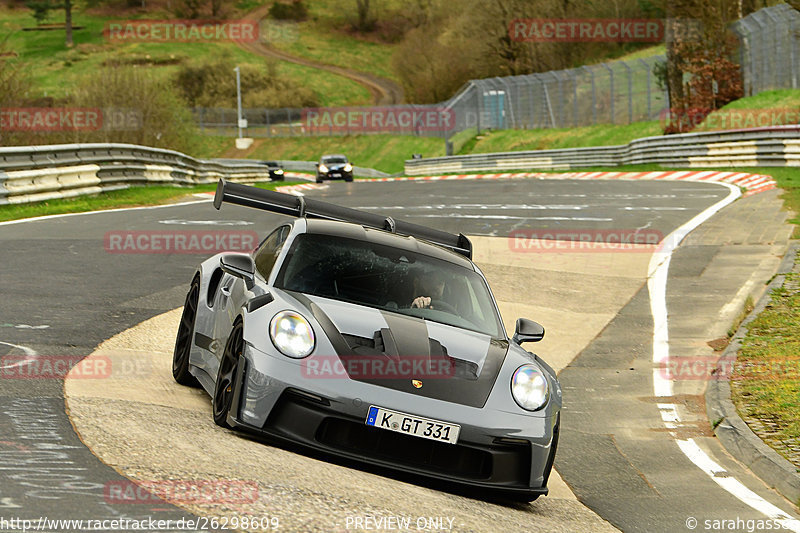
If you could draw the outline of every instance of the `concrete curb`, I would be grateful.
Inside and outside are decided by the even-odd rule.
[[[765,443],[751,430],[739,415],[731,399],[730,383],[726,380],[711,380],[705,393],[707,416],[712,423],[721,420],[714,430],[717,437],[726,450],[735,458],[746,466],[768,485],[778,491],[795,505],[800,505],[800,470]],[[753,310],[740,325],[731,342],[723,353],[722,358],[735,360],[741,347],[741,342],[747,332],[747,327],[766,307],[771,302],[771,291],[782,286],[785,279],[785,274],[792,271],[796,254],[800,248],[800,242],[793,242],[789,247],[780,265],[776,276],[771,282]]]
[[[352,183],[376,183],[404,181],[476,180],[495,179],[566,179],[611,180],[615,179],[624,180],[664,180],[669,181],[678,180],[694,182],[702,181],[716,183],[721,182],[733,184],[745,190],[744,197],[776,188],[777,184],[771,176],[738,172],[714,171],[672,171],[618,172],[612,171],[592,172],[543,173],[531,172],[480,174],[464,174],[381,178],[365,180],[357,180]],[[293,194],[302,194],[300,190],[317,188],[321,185],[309,184],[302,184],[294,186],[277,187],[277,191]]]

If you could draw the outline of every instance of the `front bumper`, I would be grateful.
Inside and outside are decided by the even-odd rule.
[[[317,178],[330,180],[337,179],[346,179],[348,180],[353,178],[353,175],[352,171],[348,172],[341,170],[331,170],[326,173],[317,173]]]
[[[548,418],[511,417],[508,413],[489,411],[416,396],[347,379],[311,379],[302,376],[297,361],[287,361],[259,352],[248,345],[240,361],[233,406],[228,422],[234,427],[247,432],[301,445],[309,449],[368,464],[438,480],[512,499],[531,500],[548,493],[547,482],[552,466],[558,438],[558,415]],[[367,426],[365,421],[370,404],[462,425],[458,444],[448,444]],[[529,422],[521,431],[518,426],[521,419]]]

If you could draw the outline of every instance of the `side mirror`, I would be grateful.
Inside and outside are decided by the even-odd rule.
[[[515,332],[512,338],[512,341],[520,345],[525,342],[537,342],[543,339],[545,332],[544,328],[538,322],[523,318],[519,318],[516,322]]]
[[[255,284],[255,265],[253,259],[249,254],[239,253],[226,253],[220,257],[220,267],[224,272],[243,279],[248,290],[253,288]]]

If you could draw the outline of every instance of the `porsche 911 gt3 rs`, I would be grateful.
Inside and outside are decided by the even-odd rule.
[[[294,216],[267,236],[251,254],[220,253],[201,263],[191,282],[178,330],[173,359],[173,376],[179,384],[202,386],[212,398],[214,422],[222,426],[297,444],[321,452],[478,489],[483,493],[530,501],[545,493],[557,446],[560,421],[561,389],[553,369],[519,345],[543,338],[544,328],[531,320],[518,319],[513,337],[507,338],[495,300],[480,269],[471,260],[471,244],[467,237],[311,199],[220,181],[213,203],[218,210],[224,201]]]

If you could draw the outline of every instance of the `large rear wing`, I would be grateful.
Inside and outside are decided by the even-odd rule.
[[[468,238],[462,234],[458,235],[395,219],[391,217],[366,212],[325,202],[319,200],[272,191],[235,183],[228,182],[221,178],[218,183],[213,206],[219,210],[223,202],[255,208],[290,216],[333,220],[353,223],[402,235],[412,236],[452,250],[471,259],[472,253],[472,245]]]

